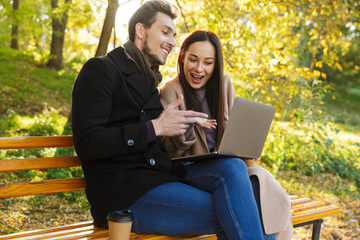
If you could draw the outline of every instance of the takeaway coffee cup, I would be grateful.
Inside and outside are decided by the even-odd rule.
[[[109,239],[112,240],[128,240],[130,237],[131,227],[133,219],[133,213],[126,209],[124,209],[120,211],[114,211],[109,213],[107,218],[109,222]]]

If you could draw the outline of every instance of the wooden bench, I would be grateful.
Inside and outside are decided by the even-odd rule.
[[[108,239],[108,230],[100,228],[94,227],[91,221],[78,223],[59,227],[23,232],[0,236],[0,239],[88,239]],[[6,198],[33,195],[81,190],[83,190],[85,186],[84,177],[77,178],[46,180],[33,182],[11,183],[4,183],[0,184],[0,198]],[[321,201],[314,201],[309,198],[299,198],[296,196],[289,196],[293,204],[293,213],[292,221],[294,228],[307,225],[313,225],[312,239],[319,239],[323,218],[339,214],[340,210],[338,206],[328,205]],[[67,156],[65,157],[34,158],[7,160],[0,160],[0,172],[10,172],[28,170],[33,170],[81,166],[80,160],[74,156]],[[42,136],[40,137],[0,137],[0,149],[15,149],[42,148],[73,147],[73,140],[72,136]],[[173,237],[161,235],[131,233],[131,239],[198,239],[216,239],[216,235],[190,236],[185,236]]]

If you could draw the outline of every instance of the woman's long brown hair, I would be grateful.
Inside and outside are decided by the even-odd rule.
[[[206,84],[206,92],[205,96],[208,103],[210,112],[213,118],[215,118],[217,122],[216,143],[216,150],[223,135],[224,127],[224,103],[225,101],[223,92],[224,84],[224,68],[222,48],[218,37],[213,32],[205,30],[198,30],[191,33],[184,41],[181,47],[177,65],[177,73],[184,92],[184,97],[186,108],[190,110],[201,111],[202,113],[202,106],[195,91],[188,83],[185,77],[183,59],[190,45],[196,42],[204,42],[206,41],[211,43],[215,49],[215,63],[214,70],[212,75]]]

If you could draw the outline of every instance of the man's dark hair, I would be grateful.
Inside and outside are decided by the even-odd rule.
[[[168,15],[171,19],[175,19],[179,16],[179,12],[178,8],[174,5],[167,2],[163,0],[152,0],[146,2],[142,4],[138,10],[132,16],[129,21],[128,27],[129,39],[133,42],[134,42],[135,36],[135,27],[137,23],[139,23],[143,24],[145,28],[150,28],[152,25],[156,20],[156,16],[158,12],[164,13],[164,14]]]

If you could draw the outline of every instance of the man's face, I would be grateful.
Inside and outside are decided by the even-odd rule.
[[[144,45],[142,51],[151,66],[158,65],[164,65],[169,54],[175,46],[175,37],[177,33],[173,20],[167,15],[163,13],[158,12],[156,16],[156,20],[151,27],[145,30]]]

